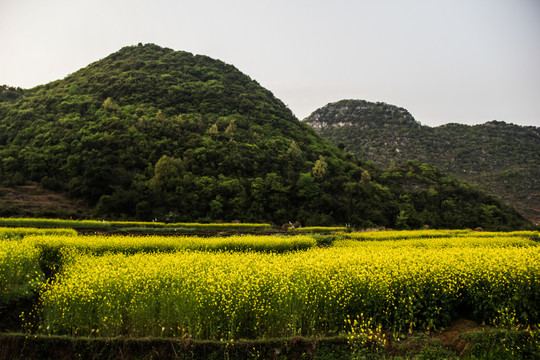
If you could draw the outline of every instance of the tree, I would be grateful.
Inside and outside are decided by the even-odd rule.
[[[163,155],[158,161],[155,166],[153,179],[152,177],[151,182],[151,186],[161,191],[166,192],[170,192],[175,191],[176,187],[174,183],[174,179],[179,179],[181,174],[183,170],[183,160]]]
[[[315,181],[311,174],[312,173],[301,173],[298,180],[296,184],[297,192],[298,197],[304,200],[310,201],[316,198],[319,194],[319,185]]]
[[[313,173],[314,178],[320,181],[326,176],[328,165],[325,160],[325,158],[321,155],[317,161],[316,162],[312,170],[312,175]]]
[[[232,139],[234,135],[236,128],[235,119],[231,120],[229,124],[225,130],[224,133],[228,138]]]
[[[409,217],[405,210],[400,210],[396,220],[396,227],[399,229],[408,229],[409,227],[407,223]]]
[[[111,97],[107,97],[103,103],[102,106],[104,110],[110,112],[114,111],[118,109],[118,105],[114,103]]]
[[[213,219],[220,219],[222,215],[223,211],[223,199],[221,195],[217,195],[216,198],[209,203],[210,211],[210,217]]]
[[[209,132],[210,135],[213,139],[217,138],[218,132],[219,134],[218,128],[216,123],[215,123],[210,127]]]
[[[363,184],[367,184],[370,180],[371,182],[371,177],[370,173],[366,170],[363,170],[361,176],[361,183]]]
[[[291,141],[290,145],[287,151],[287,156],[289,161],[296,162],[301,161],[302,159],[302,152],[298,145],[296,141],[292,140]]]

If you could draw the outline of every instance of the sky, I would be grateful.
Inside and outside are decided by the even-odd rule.
[[[436,126],[448,123],[479,124],[494,120],[523,125],[540,126],[540,0],[149,0],[0,0],[0,84],[29,88],[60,79],[126,46],[147,43],[209,56],[233,65],[271,91],[301,119],[326,104],[344,99],[360,99],[391,104],[406,108],[423,125]]]

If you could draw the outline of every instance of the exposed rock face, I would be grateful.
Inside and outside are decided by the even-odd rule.
[[[339,102],[329,104],[317,110],[304,120],[308,124],[318,131],[331,128],[347,126],[370,127],[374,127],[381,126],[388,127],[395,123],[401,124],[404,122],[420,126],[406,109],[383,103],[372,103],[361,100],[344,100]]]

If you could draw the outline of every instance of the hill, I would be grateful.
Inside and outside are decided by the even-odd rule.
[[[475,185],[482,190],[499,197],[536,223],[540,223],[540,141],[540,128],[531,126],[525,127],[498,121],[493,121],[474,126],[455,124],[449,124],[433,128],[419,124],[406,109],[383,103],[373,103],[361,100],[345,100],[329,104],[317,110],[304,120],[334,145],[341,147],[364,160],[371,161],[383,167],[388,167],[415,159],[429,164],[459,179]]]
[[[101,218],[176,221],[236,220],[284,222],[297,219],[306,225],[352,224],[356,226],[418,227],[425,224],[435,227],[483,227],[497,229],[523,228],[531,225],[511,208],[486,195],[419,163],[409,163],[386,174],[371,164],[361,162],[325,141],[312,128],[296,119],[290,110],[270,92],[232,66],[209,57],[143,44],[127,47],[60,80],[28,90],[15,89],[4,86],[0,93],[0,182],[7,188],[37,182],[41,187],[84,201],[93,209],[90,215]]]
[[[0,187],[0,216],[15,214],[22,216],[39,216],[46,217],[50,216],[63,218],[76,217],[84,217],[84,214],[89,212],[88,206],[82,201],[78,201],[68,198],[63,194],[46,189],[36,184],[30,184],[26,185],[5,188]]]

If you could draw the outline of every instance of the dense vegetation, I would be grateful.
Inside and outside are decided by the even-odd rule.
[[[525,127],[498,121],[493,121],[480,125],[471,126],[458,124],[449,124],[433,128],[418,124],[407,110],[383,103],[372,103],[360,100],[344,100],[324,106],[316,111],[305,120],[330,142],[365,160],[371,161],[386,168],[414,159],[418,159],[458,178],[479,186],[482,190],[500,197],[536,223],[540,223],[540,140],[540,127]]]
[[[350,245],[336,249],[320,249],[282,254],[218,252],[180,252],[169,254],[109,254],[102,256],[82,256],[69,263],[43,294],[43,330],[51,334],[91,336],[96,330],[100,336],[138,336],[193,337],[199,339],[269,338],[295,336],[337,335],[343,331],[348,316],[361,322],[373,318],[373,323],[395,331],[440,329],[448,324],[465,307],[468,316],[491,324],[512,319],[515,325],[532,326],[539,321],[537,303],[540,290],[536,280],[540,270],[533,260],[540,255],[538,247],[527,245],[524,240],[519,246],[505,245],[493,248],[486,239],[481,246],[469,246],[457,240],[444,247],[437,246],[437,240],[432,240],[425,245],[417,247],[406,239],[401,247],[391,242],[379,242],[357,246]]]
[[[316,249],[313,237],[241,236],[215,238],[181,237],[122,237],[37,234],[0,241],[0,284],[6,297],[0,300],[5,304],[38,291],[40,299],[35,310],[41,315],[36,318],[25,316],[27,329],[39,333],[79,336],[147,336],[207,339],[271,338],[275,337],[337,335],[350,330],[354,319],[358,328],[379,326],[397,332],[440,329],[460,315],[491,325],[532,327],[540,320],[537,305],[539,295],[538,232],[494,233],[485,234],[468,231],[429,231],[417,232],[347,233],[337,234],[333,246]]]
[[[333,351],[344,352],[339,356],[323,356],[323,348],[311,349],[292,356],[279,355],[282,350],[264,358],[358,359],[363,354],[375,352],[373,358],[384,358],[400,340],[409,343],[406,334],[436,334],[459,319],[489,328],[505,329],[500,358],[534,358],[538,355],[540,274],[538,231],[491,233],[466,230],[387,231],[381,232],[336,232],[327,246],[315,247],[317,235],[282,236],[170,237],[83,236],[57,229],[0,229],[0,330],[20,331],[27,340],[11,342],[2,334],[6,358],[29,358],[20,354],[37,345],[41,349],[55,346],[60,335],[64,342],[54,354],[39,358],[66,358],[70,351],[87,354],[82,358],[98,358],[120,345],[120,352],[127,351],[127,339],[152,344],[165,344],[173,348],[174,356],[156,356],[156,349],[140,346],[136,358],[204,358],[224,345],[240,354],[234,358],[255,358],[260,346],[272,347],[293,337],[300,341],[337,341],[328,345]],[[192,341],[207,341],[204,354],[193,354]],[[97,356],[91,355],[78,343],[92,339]],[[485,340],[482,346],[501,345],[498,338]],[[418,358],[457,358],[455,353],[451,357],[436,355]],[[490,336],[496,333],[483,331],[475,336]]]
[[[9,188],[33,181],[45,188],[87,201],[93,212],[74,215],[121,219],[155,220],[173,222],[228,220],[285,222],[298,220],[304,225],[350,224],[363,227],[380,226],[404,228],[427,225],[435,227],[481,227],[497,229],[523,228],[531,225],[511,208],[420,163],[410,163],[386,173],[330,145],[306,124],[297,120],[288,108],[268,91],[232,66],[205,56],[199,56],[151,45],[140,45],[125,48],[63,79],[28,90],[1,87],[0,118],[0,183]],[[0,208],[0,216],[20,215],[15,208]]]

